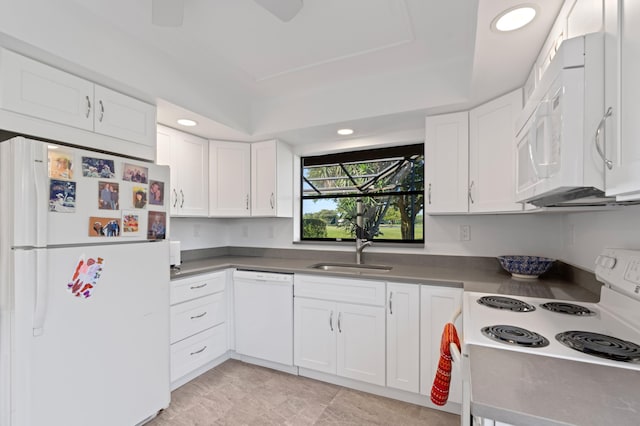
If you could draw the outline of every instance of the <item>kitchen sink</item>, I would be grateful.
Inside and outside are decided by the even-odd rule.
[[[393,266],[381,265],[353,264],[349,263],[319,263],[309,266],[309,268],[327,271],[336,272],[365,273],[384,273],[390,271]]]

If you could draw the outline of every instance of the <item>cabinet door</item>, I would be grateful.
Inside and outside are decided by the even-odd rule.
[[[155,149],[156,143],[156,110],[154,106],[95,84],[95,100],[94,129],[98,133],[134,142]]]
[[[208,216],[208,194],[209,190],[208,181],[208,140],[181,132],[177,132],[172,144],[172,157],[176,158],[178,162],[176,169],[176,183],[178,200],[177,203],[178,216]]]
[[[277,151],[276,140],[256,143],[251,144],[251,207],[253,216],[274,216],[276,213],[276,171]]]
[[[295,297],[294,302],[294,364],[298,366],[332,374],[336,374],[336,352],[337,308],[335,303],[325,301]]]
[[[455,213],[468,211],[468,195],[467,191],[468,179],[469,153],[468,112],[457,113],[435,116],[426,118],[425,157],[426,198],[425,209],[426,213]]]
[[[611,1],[606,3],[605,18],[605,53],[606,57],[605,78],[605,99],[607,108],[612,107],[613,115],[606,121],[606,158],[612,162],[606,171],[606,193],[611,196],[616,195],[625,200],[640,199],[640,145],[637,141],[640,137],[640,125],[637,119],[639,108],[637,100],[640,95],[640,88],[637,82],[637,77],[640,72],[640,46],[637,42],[640,38],[640,5],[637,1],[621,0],[619,2]]]
[[[93,131],[94,86],[91,82],[4,49],[0,53],[0,108],[74,127]]]
[[[178,163],[175,158],[172,157],[172,151],[174,130],[161,126],[157,126],[157,164],[166,165],[170,166],[170,180],[169,197],[166,199],[170,202],[169,207],[170,216],[176,216],[178,213],[178,207],[179,197],[177,183],[177,171]]]
[[[387,386],[415,393],[419,393],[419,330],[420,286],[412,284],[387,283]]]
[[[210,216],[226,217],[249,216],[251,212],[250,207],[250,173],[251,145],[245,143],[235,142],[209,141],[209,174],[210,178],[209,211]]]
[[[455,312],[461,308],[463,290],[459,289],[422,285],[420,289],[421,306],[420,310],[421,324],[420,340],[421,344],[420,372],[420,394],[429,395],[437,369],[440,355],[440,346],[443,329],[445,324],[450,322]],[[459,403],[462,399],[462,387],[461,366],[453,364],[449,401]],[[455,323],[457,329],[461,331],[462,320],[460,316]]]
[[[338,303],[337,334],[337,375],[382,386],[385,386],[385,308],[377,307]]]
[[[471,110],[469,118],[470,135],[469,200],[469,212],[493,212],[522,210],[522,205],[515,202],[515,178],[516,150],[515,131],[516,119],[522,108],[522,90],[518,90]]]

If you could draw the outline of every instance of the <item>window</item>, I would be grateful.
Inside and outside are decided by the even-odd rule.
[[[358,233],[361,238],[378,241],[412,243],[422,243],[424,239],[424,144],[349,152],[301,158],[301,240],[306,241],[353,241]]]

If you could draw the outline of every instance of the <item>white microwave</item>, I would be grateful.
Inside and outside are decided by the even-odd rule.
[[[584,199],[604,196],[604,162],[598,153],[598,149],[602,150],[600,136],[602,132],[604,101],[604,41],[601,33],[594,33],[564,41],[527,103],[517,123],[516,200],[540,206],[551,206]]]

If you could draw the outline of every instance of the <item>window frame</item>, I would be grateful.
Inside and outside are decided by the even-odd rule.
[[[389,243],[395,245],[418,245],[423,246],[425,242],[425,225],[424,202],[425,198],[424,173],[423,169],[423,182],[422,189],[417,191],[404,191],[356,194],[332,194],[308,196],[304,195],[305,178],[304,173],[305,167],[343,163],[363,162],[391,157],[407,157],[408,153],[418,154],[423,157],[423,167],[424,169],[424,143],[416,143],[407,145],[351,151],[328,154],[300,156],[299,179],[299,188],[300,192],[299,203],[299,241],[304,243],[323,242],[354,242],[355,238],[304,238],[304,200],[322,199],[359,198],[412,195],[422,195],[422,238],[412,240],[376,238],[370,240],[379,243]],[[421,223],[416,220],[415,225]]]

